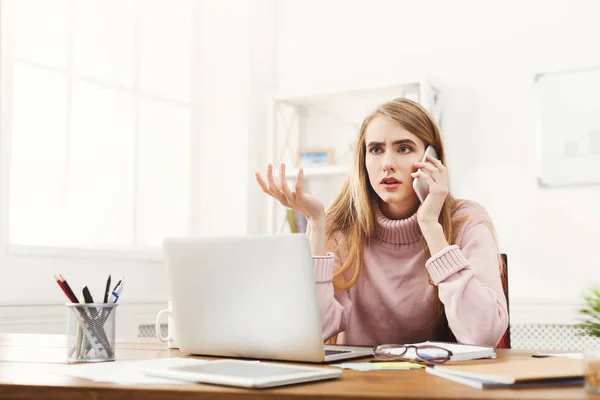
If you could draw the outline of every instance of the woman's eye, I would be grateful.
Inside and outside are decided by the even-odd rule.
[[[409,153],[412,149],[410,147],[406,146],[401,146],[398,151],[403,154]]]
[[[383,151],[380,148],[374,147],[370,149],[370,152],[373,154],[379,154]]]

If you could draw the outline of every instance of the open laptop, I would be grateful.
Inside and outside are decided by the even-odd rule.
[[[312,260],[308,238],[302,234],[272,236],[254,236],[203,238],[165,238],[163,246],[170,287],[173,318],[177,321],[175,334],[180,350],[187,353],[228,357],[282,360],[306,362],[327,362],[373,355],[373,348],[346,346],[324,346],[316,292]]]

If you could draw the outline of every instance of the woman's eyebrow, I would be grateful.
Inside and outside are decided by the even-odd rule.
[[[410,139],[399,139],[401,140],[397,140],[392,143],[394,145],[403,144],[407,143],[412,144],[416,146],[416,143]],[[366,146],[368,147],[370,147],[384,145],[386,144],[382,142],[372,141]]]

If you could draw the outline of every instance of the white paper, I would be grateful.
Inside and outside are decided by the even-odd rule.
[[[190,382],[164,378],[160,378],[148,376],[141,372],[142,369],[155,368],[167,368],[209,362],[192,358],[162,358],[158,359],[132,360],[83,364],[61,365],[51,371],[53,373],[66,376],[88,379],[97,382],[104,382],[127,385],[136,384],[190,384]]]

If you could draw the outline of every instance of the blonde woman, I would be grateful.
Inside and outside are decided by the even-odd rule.
[[[327,211],[319,200],[303,191],[303,172],[299,171],[294,192],[288,186],[285,176],[285,164],[280,166],[278,183],[274,180],[272,166],[268,166],[266,181],[257,173],[256,178],[263,191],[276,199],[284,206],[302,213],[308,220],[308,235],[311,247],[324,340],[350,345],[406,344],[430,340],[442,340],[493,346],[498,344],[508,325],[507,302],[502,288],[501,275],[502,266],[491,221],[483,208],[474,202],[454,199],[449,192],[448,171],[444,164],[444,149],[438,127],[423,106],[406,99],[397,99],[382,105],[363,121],[355,150],[353,170],[339,194]],[[429,192],[423,203],[419,201],[412,184],[417,177],[428,183]],[[432,164],[420,162],[427,146],[434,146],[440,160],[428,157]]]

